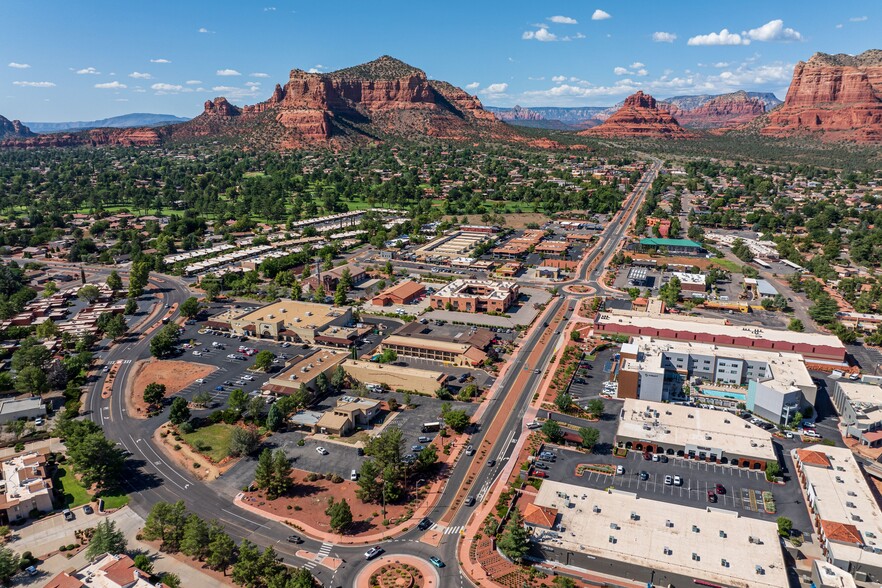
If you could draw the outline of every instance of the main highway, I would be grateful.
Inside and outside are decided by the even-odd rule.
[[[132,508],[145,518],[155,503],[183,500],[189,511],[207,519],[218,519],[235,540],[247,539],[263,547],[272,546],[287,564],[301,566],[307,562],[294,556],[298,548],[318,552],[324,543],[306,536],[304,544],[295,546],[285,541],[291,530],[283,524],[259,517],[233,505],[233,496],[216,485],[207,484],[168,460],[152,440],[154,431],[165,420],[162,416],[149,419],[132,418],[126,413],[124,390],[135,361],[150,358],[149,341],[165,312],[154,312],[123,340],[102,354],[104,363],[120,363],[109,398],[102,398],[101,391],[106,375],[102,374],[89,391],[85,408],[86,416],[103,427],[106,435],[132,453],[127,462],[126,484]],[[542,316],[546,324],[531,330],[521,345],[521,350],[499,382],[498,389],[471,433],[470,443],[481,450],[473,457],[463,456],[448,472],[445,486],[429,517],[447,527],[465,526],[475,509],[463,505],[464,495],[486,498],[524,432],[524,414],[540,382],[550,358],[561,343],[563,328],[576,306],[579,296],[552,298]],[[600,291],[603,287],[598,281],[604,266],[617,248],[661,166],[661,162],[655,160],[625,203],[625,207],[603,233],[581,266],[577,281]],[[444,534],[438,547],[419,540],[424,533],[415,528],[415,520],[410,530],[383,545],[387,553],[414,555],[426,559],[434,554],[450,564],[439,571],[443,585],[472,585],[456,566],[458,534]],[[326,545],[332,555],[345,561],[335,572],[318,564],[311,571],[324,586],[351,586],[365,561],[363,556],[366,546]],[[163,293],[161,303],[176,308],[191,294],[185,283],[173,276],[153,275],[151,286]],[[491,459],[496,461],[493,467],[486,466]]]

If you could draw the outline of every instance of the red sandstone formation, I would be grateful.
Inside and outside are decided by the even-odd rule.
[[[760,132],[765,135],[781,137],[816,133],[821,139],[866,142],[882,141],[882,50],[869,50],[857,56],[817,53],[807,62],[800,62],[795,67],[791,84],[784,103],[781,107],[769,113]]]
[[[690,110],[681,109],[671,104],[661,103],[660,107],[668,111],[683,127],[698,128],[715,128],[735,126],[748,123],[765,113],[766,109],[762,100],[749,96],[745,91],[739,91],[734,93],[717,96],[709,100],[700,106]]]
[[[654,97],[639,91],[625,99],[623,106],[600,125],[596,127],[579,132],[578,135],[613,137],[618,136],[684,138],[690,136],[671,114],[659,108]]]
[[[150,128],[126,128],[122,129],[110,128],[94,129],[77,133],[60,133],[37,135],[33,135],[27,138],[9,139],[0,142],[0,147],[15,148],[31,148],[110,145],[117,146],[145,146],[158,145],[161,141],[158,129]]]

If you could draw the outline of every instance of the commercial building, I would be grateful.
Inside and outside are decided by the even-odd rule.
[[[725,411],[708,410],[681,405],[626,399],[621,410],[615,441],[618,447],[634,450],[709,461],[757,470],[765,470],[766,462],[778,460],[770,433]]]
[[[331,326],[346,326],[352,322],[351,308],[291,300],[283,300],[249,312],[234,309],[213,317],[208,323],[208,327],[229,328],[234,334],[283,341],[314,343],[319,335]]]
[[[638,250],[645,253],[654,253],[665,252],[676,255],[684,255],[699,256],[705,254],[705,250],[699,243],[687,239],[653,238],[644,238],[639,241]]]
[[[605,312],[596,314],[594,330],[596,335],[648,336],[659,339],[705,343],[721,346],[801,354],[809,362],[839,365],[846,361],[846,348],[836,336],[812,333],[801,333],[750,326],[729,325],[726,320],[701,317],[677,317],[673,315],[658,315],[621,312]]]
[[[764,279],[758,279],[747,277],[744,278],[745,289],[754,294],[754,298],[757,299],[773,298],[779,294],[778,292],[771,283]]]
[[[406,390],[424,394],[433,395],[448,379],[446,374],[440,371],[426,370],[408,367],[395,366],[360,360],[346,359],[340,365],[349,376],[360,383],[384,385],[393,390]]]
[[[15,400],[15,399],[0,400],[0,424],[20,419],[30,419],[46,415],[46,407],[39,396],[28,398]]]
[[[415,255],[422,259],[436,257],[452,259],[458,257],[474,257],[473,252],[480,245],[492,239],[492,232],[458,230],[431,241],[416,250]]]
[[[381,400],[344,396],[337,400],[337,405],[324,413],[318,420],[314,427],[315,433],[343,436],[350,435],[358,426],[368,426],[373,419],[380,413]]]
[[[447,363],[458,366],[478,366],[488,357],[486,353],[473,345],[466,343],[449,342],[422,338],[397,335],[391,335],[382,341],[381,350],[389,349],[395,351],[399,357],[409,357]]]
[[[819,537],[819,543],[826,561],[849,573],[859,582],[882,582],[882,515],[873,490],[868,484],[863,472],[855,457],[849,449],[832,447],[818,444],[809,447],[796,449],[791,452],[799,481],[803,488],[813,525]]]
[[[832,396],[833,402],[841,418],[839,425],[845,435],[857,439],[864,445],[871,447],[879,447],[882,443],[882,389],[879,385],[866,383],[839,380],[833,385]]]
[[[424,286],[420,283],[410,280],[406,280],[383,291],[372,299],[372,304],[379,306],[401,305],[410,304],[425,295],[426,291]]]
[[[655,586],[685,586],[700,585],[718,587],[783,588],[790,585],[783,552],[775,521],[741,517],[738,512],[710,507],[702,509],[649,499],[615,489],[607,491],[544,480],[533,502],[538,506],[556,510],[559,515],[558,526],[551,531],[533,530],[534,549],[530,552],[542,559],[578,568],[610,573]]]
[[[6,460],[2,464],[3,478],[5,482],[5,493],[0,495],[0,521],[3,525],[28,518],[31,511],[50,512],[54,509],[52,498],[53,486],[51,478],[47,471],[46,465],[46,456],[35,452],[18,455]]]
[[[672,276],[677,277],[680,282],[682,292],[691,293],[706,293],[706,278],[705,274],[697,274],[681,272],[673,272]]]
[[[812,572],[811,579],[813,588],[857,588],[857,585],[852,575],[845,571],[823,560],[816,559],[812,561]]]
[[[684,388],[688,383],[691,397],[702,403],[733,408],[741,404],[762,417],[779,423],[787,421],[798,409],[815,405],[817,388],[806,367],[802,355],[718,346],[711,344],[677,341],[656,340],[646,336],[632,337],[631,342],[622,346],[618,377],[620,398],[636,398],[653,401],[666,401],[685,397]]]
[[[119,555],[105,554],[96,558],[79,570],[61,572],[50,580],[44,587],[49,588],[168,588],[164,583],[154,583],[150,581],[151,575],[137,568],[132,558],[124,554]]]
[[[502,313],[517,300],[519,293],[519,287],[513,282],[500,282],[488,280],[457,279],[441,288],[430,296],[430,307],[440,309],[444,309],[450,306],[455,311],[476,313],[481,312],[495,312]]]
[[[316,291],[320,282],[325,293],[332,296],[345,271],[349,271],[351,283],[354,286],[368,279],[368,275],[365,270],[352,264],[346,264],[327,270],[319,271],[304,280],[304,285],[308,287],[310,291]]]
[[[345,351],[321,349],[305,357],[297,357],[295,362],[288,364],[282,372],[271,378],[261,388],[275,393],[289,395],[299,390],[302,384],[312,392],[316,391],[316,380],[320,374],[324,373],[329,380],[333,372],[350,354]]]

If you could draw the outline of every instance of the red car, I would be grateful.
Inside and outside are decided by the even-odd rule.
[[[712,490],[708,490],[707,493],[707,498],[708,502],[712,503],[716,503],[717,501],[717,497],[716,493]]]
[[[643,459],[648,461],[651,460],[652,455],[648,452],[644,452],[643,455]]]
[[[535,470],[532,475],[535,477],[540,478],[547,478],[548,474],[546,472],[539,470]]]
[[[723,485],[719,483],[718,482],[715,486],[715,490],[716,494],[722,495],[726,494],[726,491]]]

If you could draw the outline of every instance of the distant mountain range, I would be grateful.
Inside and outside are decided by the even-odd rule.
[[[774,94],[765,92],[749,92],[739,91],[731,94],[713,95],[675,96],[657,103],[660,109],[670,111],[686,127],[709,128],[729,126],[730,122],[740,123],[769,111],[782,103]],[[575,107],[571,108],[549,107],[519,107],[506,108],[486,106],[499,120],[518,126],[563,130],[581,130],[599,125],[624,106],[624,101],[610,107]],[[732,103],[748,103],[749,108],[742,109],[738,112],[733,112]]]
[[[32,132],[40,134],[51,133],[74,130],[85,130],[97,128],[124,128],[161,126],[185,122],[191,119],[168,114],[132,113],[109,118],[91,121],[55,122],[23,122]]]

